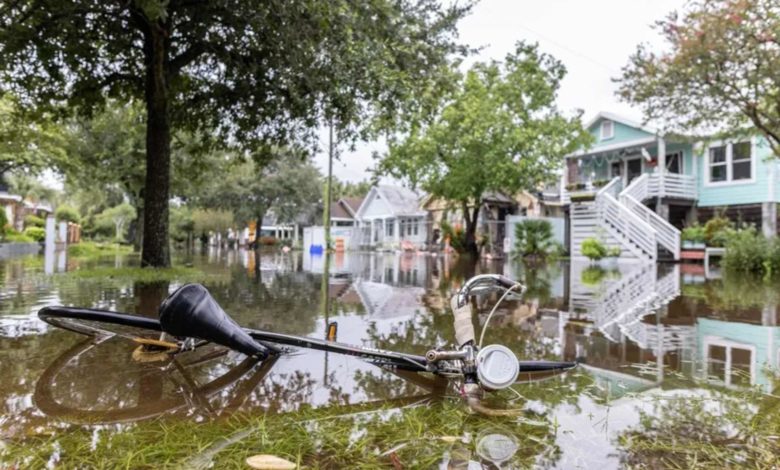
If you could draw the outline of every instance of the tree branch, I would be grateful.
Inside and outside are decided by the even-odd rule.
[[[205,43],[200,42],[196,42],[176,57],[169,61],[169,68],[172,74],[176,74],[184,67],[193,61],[206,51]]]

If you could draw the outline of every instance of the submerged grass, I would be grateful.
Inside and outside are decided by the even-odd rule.
[[[89,241],[82,241],[82,242],[68,246],[68,255],[77,258],[93,258],[110,255],[125,255],[129,254],[133,251],[131,246],[114,243],[105,243]]]
[[[95,268],[80,269],[62,274],[78,280],[87,280],[92,279],[104,281],[105,280],[119,280],[145,283],[166,282],[176,281],[183,282],[202,282],[208,280],[211,276],[201,270],[191,267],[150,268],[132,267],[93,267]]]
[[[258,453],[277,455],[307,468],[386,468],[400,465],[404,468],[431,468],[447,457],[452,461],[481,460],[478,450],[481,435],[501,433],[517,443],[517,451],[506,464],[528,468],[545,456],[553,460],[558,451],[554,443],[554,427],[546,417],[537,418],[533,426],[515,418],[487,418],[470,414],[459,400],[443,400],[420,406],[392,409],[388,405],[372,411],[351,408],[346,416],[342,407],[319,409],[304,408],[294,413],[254,415],[246,414],[194,424],[190,421],[162,419],[132,425],[123,431],[95,431],[87,427],[73,428],[54,437],[42,436],[7,442],[5,450],[0,450],[0,463],[33,468],[45,467],[54,458],[64,468],[207,468],[246,468],[245,458]]]

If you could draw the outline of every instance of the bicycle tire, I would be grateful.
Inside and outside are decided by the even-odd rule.
[[[156,338],[163,332],[158,320],[141,316],[96,309],[65,307],[45,307],[39,311],[38,315],[41,320],[53,326],[88,336],[96,337],[111,336],[117,336],[129,339],[140,338]]]

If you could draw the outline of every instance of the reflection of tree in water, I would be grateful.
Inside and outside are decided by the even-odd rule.
[[[772,395],[761,394],[758,389],[738,391],[711,387],[695,395],[684,393],[653,398],[652,411],[641,410],[639,425],[623,433],[619,438],[622,449],[621,459],[626,465],[636,468],[776,468],[780,451],[780,441],[776,438],[780,432],[780,400],[776,397],[780,389],[776,388]]]
[[[233,269],[230,282],[206,285],[226,312],[244,326],[294,334],[308,334],[314,330],[318,313],[317,306],[319,302],[319,277],[309,273],[299,272],[285,272],[263,273],[262,281],[248,276],[244,269],[239,266]]]

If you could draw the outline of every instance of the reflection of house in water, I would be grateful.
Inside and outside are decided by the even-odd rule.
[[[367,281],[358,281],[353,286],[360,297],[370,317],[377,319],[385,319],[412,316],[423,308],[421,299],[426,290],[419,287],[402,287]]]
[[[569,311],[543,311],[541,321],[544,333],[553,336],[556,329],[565,359],[582,358],[598,381],[618,373],[648,380],[647,387],[664,380],[664,373],[672,371],[681,373],[689,378],[730,386],[757,385],[768,387],[770,383],[765,367],[777,368],[780,363],[780,329],[777,325],[777,312],[774,306],[759,308],[718,311],[708,306],[707,301],[680,297],[680,274],[678,265],[673,266],[634,264],[605,275],[596,283],[588,266],[573,264],[571,268],[571,290]],[[620,386],[627,386],[626,377],[622,377]]]

